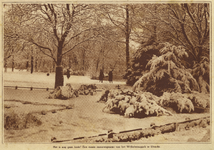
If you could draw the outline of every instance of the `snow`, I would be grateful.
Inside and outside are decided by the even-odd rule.
[[[25,86],[47,88],[52,88],[54,87],[55,79],[55,73],[49,73],[49,76],[47,76],[47,73],[39,72],[32,73],[28,72],[25,70],[19,70],[15,69],[13,73],[8,67],[7,72],[4,72],[3,79],[4,77],[4,86]],[[66,83],[79,84],[112,84],[107,81],[103,81],[103,83],[101,83],[97,80],[94,80],[90,79],[90,76],[71,76],[68,80],[65,74],[64,76],[64,86]],[[113,84],[125,84],[125,82],[114,81]]]
[[[35,90],[31,91],[23,90],[17,90],[9,88],[5,88],[4,93],[5,100],[4,102],[7,106],[11,106],[11,108],[6,108],[4,112],[5,114],[10,113],[10,110],[14,110],[17,114],[21,113],[26,114],[34,112],[44,111],[48,113],[44,115],[40,113],[34,114],[42,123],[42,125],[20,130],[4,130],[4,142],[33,143],[51,143],[51,138],[56,137],[57,140],[66,140],[79,137],[84,137],[94,136],[99,134],[108,133],[109,130],[112,130],[117,133],[121,131],[130,130],[141,128],[146,128],[150,127],[150,124],[153,123],[158,126],[174,122],[180,122],[185,121],[185,118],[196,119],[201,117],[205,117],[209,115],[209,113],[174,114],[174,116],[166,116],[139,118],[126,118],[118,114],[115,114],[102,112],[102,110],[105,106],[105,103],[97,103],[97,101],[103,93],[99,92],[95,95],[91,96],[80,96],[69,100],[49,99],[47,97],[50,92],[43,90]],[[161,142],[162,139],[158,139],[158,137],[165,136],[168,140],[162,141],[165,142],[179,142],[181,141],[185,143],[189,135],[183,132],[182,134],[176,133],[171,133],[176,135],[167,136],[162,134],[155,138],[148,138],[147,142]],[[207,130],[203,128],[195,128],[194,130],[196,134],[189,136],[193,137],[201,132],[205,132]],[[63,106],[75,106],[71,109],[57,110]],[[31,104],[20,104],[20,102],[25,102],[23,101],[31,102]],[[54,113],[48,111],[53,109],[57,111]],[[202,138],[204,134],[200,134],[198,138]],[[137,142],[143,142],[144,138],[140,141]],[[18,100],[17,102],[13,100]]]

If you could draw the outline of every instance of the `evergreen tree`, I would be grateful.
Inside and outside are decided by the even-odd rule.
[[[154,42],[152,44],[147,42],[147,43],[152,45],[143,44],[136,53],[132,61],[132,70],[129,70],[127,74],[127,84],[133,84],[134,82],[133,89],[135,92],[140,86],[142,91],[147,91],[159,96],[160,96],[165,92],[191,93],[193,91],[197,91],[205,93],[209,93],[209,61],[205,57],[200,65],[196,65],[193,69],[189,69],[185,68],[184,61],[188,56],[188,54],[185,49],[181,46],[176,46],[166,42],[167,43],[158,44]],[[146,46],[143,49],[142,46]]]

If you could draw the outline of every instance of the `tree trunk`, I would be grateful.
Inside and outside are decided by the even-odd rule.
[[[35,60],[35,71],[38,72],[38,57],[36,57]]]
[[[82,69],[81,70],[85,71],[85,61],[86,57],[85,59],[86,55],[85,57],[86,53],[85,55],[85,49],[83,49],[82,52]]]
[[[102,50],[103,54],[103,55],[102,59],[103,57],[102,63],[103,61],[102,65],[102,69],[104,73],[105,66],[104,68],[105,62],[104,49]]]
[[[99,65],[100,59],[99,61],[99,57],[96,62],[96,73],[97,73]]]
[[[57,88],[59,86],[63,86],[64,82],[63,72],[62,61],[62,49],[63,41],[62,43],[60,40],[58,49],[57,54],[57,60],[55,78],[55,88]]]
[[[33,73],[34,65],[33,67],[34,63],[33,65],[34,61],[33,55],[31,55],[31,75]]]
[[[7,60],[5,60],[5,66],[4,64],[5,70],[6,73],[7,71]]]
[[[26,64],[26,69],[28,72],[29,62],[30,61],[27,61]]]
[[[82,70],[85,71],[85,56],[83,56],[82,63]]]
[[[14,55],[12,58],[12,73],[14,70]]]
[[[37,71],[41,71],[41,61],[42,57],[38,57],[37,60]]]
[[[126,5],[126,34],[125,32],[126,38],[126,66],[128,70],[129,66],[129,37],[130,39],[129,35],[130,37],[129,26],[129,12],[128,5]]]
[[[153,34],[154,38],[155,43],[157,40],[157,24],[155,20],[154,25],[154,36]],[[155,16],[157,13],[157,5],[155,5]]]
[[[70,65],[68,65],[70,70],[71,66],[71,55],[70,54],[68,58],[69,60],[68,59],[69,64]]]
[[[202,54],[202,46],[201,45],[197,47],[198,51],[197,59],[198,63],[200,63]]]
[[[55,67],[55,61],[53,61],[52,64],[52,69],[54,73]]]
[[[57,88],[59,86],[63,86],[64,81],[63,74],[63,67],[61,66],[57,66],[56,69],[55,83],[55,88]]]

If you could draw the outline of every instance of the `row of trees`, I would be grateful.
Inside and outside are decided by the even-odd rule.
[[[160,4],[71,4],[9,4],[5,5],[4,20],[4,49],[5,61],[17,52],[30,51],[31,49],[36,49],[46,56],[52,59],[56,67],[56,74],[55,87],[63,85],[63,64],[73,53],[81,62],[83,69],[88,69],[95,72],[104,67],[104,63],[108,64],[110,68],[114,68],[115,64],[124,62],[125,69],[132,68],[130,60],[136,49],[130,45],[139,43],[145,47],[145,46],[155,42],[159,43],[164,42],[169,42],[175,45],[182,45],[186,50],[189,56],[184,62],[186,68],[192,69],[206,59],[209,63],[209,55],[210,13],[210,7],[208,3],[184,3],[180,4],[176,3],[162,3]],[[150,59],[146,57],[144,59]]]
[[[62,65],[65,71],[68,67],[69,68],[75,72],[81,72],[88,75],[95,75],[97,76],[99,72],[100,67],[101,68],[107,72],[111,69],[118,70],[123,70],[123,74],[125,70],[126,69],[124,65],[125,63],[125,57],[121,57],[125,54],[121,54],[122,48],[115,44],[110,43],[105,41],[104,45],[102,47],[99,42],[95,42],[94,47],[91,46],[93,45],[88,42],[82,45],[82,46],[77,49],[74,50],[63,57],[62,61]],[[31,73],[36,72],[55,72],[55,62],[49,57],[45,55],[35,46],[30,47],[29,45],[29,47],[25,47],[25,49],[16,53],[11,54],[10,58],[5,59],[5,72],[7,72],[7,67],[12,68],[12,72],[15,68],[20,70],[25,69],[31,72]]]

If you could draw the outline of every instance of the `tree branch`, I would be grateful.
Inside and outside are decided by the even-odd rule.
[[[76,47],[81,44],[87,41],[88,41],[93,38],[97,36],[93,36],[89,38],[87,38],[87,39],[80,42],[76,44],[70,49],[66,51],[63,53],[62,52],[62,56],[71,51]]]
[[[126,33],[126,31],[118,25],[116,24],[114,20],[110,17],[109,13],[107,13],[108,16],[111,21],[114,25],[120,29],[125,33]]]
[[[54,23],[53,30],[54,34],[58,41],[59,41],[59,36],[57,34],[56,23],[57,25],[57,16],[54,10],[53,4],[48,4],[49,9],[50,9],[52,14],[54,17]]]
[[[53,59],[55,63],[57,63],[56,59],[51,55],[48,54],[43,51],[42,48],[39,47],[39,50],[45,55]]]
[[[201,38],[201,31],[200,33],[199,28],[197,24],[190,11],[189,8],[188,4],[184,4],[185,9],[186,7],[187,12],[189,15],[191,19],[194,23],[195,26],[198,33],[199,39]]]
[[[64,47],[73,39],[78,36],[82,34],[83,32],[91,30],[91,28],[87,28],[89,29],[86,29],[75,35],[70,38],[63,46]]]
[[[30,42],[40,48],[46,49],[50,51],[51,54],[52,52],[52,50],[50,48],[40,45],[37,43],[33,41],[33,39],[32,39],[28,42]]]

